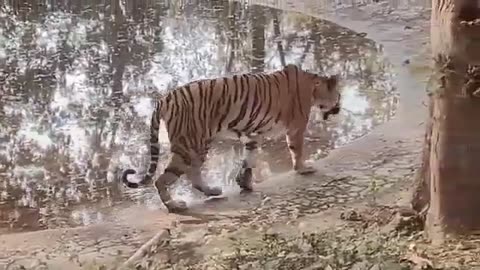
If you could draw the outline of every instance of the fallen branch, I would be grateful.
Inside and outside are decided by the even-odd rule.
[[[169,230],[165,229],[158,233],[152,238],[138,249],[123,265],[123,267],[127,267],[133,265],[133,263],[141,259],[147,255],[153,246],[157,245],[161,242],[166,240],[170,237],[170,233]]]
[[[417,254],[412,253],[410,254],[403,259],[414,264],[417,267],[414,269],[433,269],[433,263],[429,260],[425,258],[423,258],[417,255]]]

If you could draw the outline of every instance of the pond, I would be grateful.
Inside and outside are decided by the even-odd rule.
[[[272,71],[280,69],[286,63],[293,63],[320,74],[340,73],[345,79],[342,84],[344,110],[339,115],[324,123],[318,111],[313,111],[307,134],[307,155],[312,161],[326,156],[330,150],[348,143],[393,117],[398,104],[392,67],[386,60],[381,47],[363,35],[329,22],[300,14],[227,1],[194,1],[181,5],[176,1],[114,1],[100,4],[88,4],[95,1],[74,1],[67,5],[62,1],[25,1],[14,5],[4,4],[0,10],[0,232],[7,232],[87,225],[104,221],[114,206],[136,203],[152,208],[162,208],[154,187],[128,191],[117,180],[120,171],[131,166],[143,174],[149,161],[148,148],[149,124],[153,98],[174,87],[192,80],[252,71]],[[238,166],[241,146],[226,142],[213,146],[203,173],[212,183],[224,185],[227,191],[237,192],[232,176]],[[256,181],[262,181],[277,173],[290,171],[290,158],[284,138],[273,141],[266,141],[261,150],[255,174]],[[199,196],[183,181],[177,189],[177,196],[188,197]],[[162,170],[169,155],[163,155],[158,172]],[[162,145],[166,152],[169,143],[163,136]]]

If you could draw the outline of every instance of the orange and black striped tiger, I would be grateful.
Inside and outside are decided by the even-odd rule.
[[[231,134],[243,142],[245,151],[242,168],[235,179],[243,191],[252,191],[252,169],[255,165],[256,152],[259,138],[276,134],[285,134],[295,170],[298,174],[306,174],[315,172],[314,167],[304,165],[303,152],[304,135],[312,106],[318,106],[323,113],[324,121],[331,114],[339,114],[341,96],[337,86],[338,76],[320,76],[303,70],[294,65],[288,65],[281,70],[271,73],[252,73],[220,78],[195,81],[182,86],[170,92],[157,101],[151,120],[150,148],[151,160],[148,172],[139,183],[132,183],[126,177],[136,172],[129,168],[123,173],[122,180],[128,187],[136,188],[140,185],[150,184],[156,171],[159,154],[158,135],[161,118],[164,121],[168,134],[172,156],[163,173],[155,181],[159,196],[170,212],[181,212],[187,210],[186,202],[172,199],[168,189],[181,175],[185,174],[194,187],[208,196],[216,196],[222,194],[222,188],[211,187],[201,179],[201,167],[205,160],[211,142],[216,138]]]

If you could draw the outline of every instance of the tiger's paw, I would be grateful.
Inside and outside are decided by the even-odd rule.
[[[198,186],[194,186],[194,188],[200,191],[205,195],[209,197],[214,196],[218,196],[222,195],[223,192],[222,188],[218,187]]]
[[[253,191],[253,177],[252,168],[242,168],[236,178],[236,182],[242,190],[241,193],[249,192]]]
[[[177,200],[172,200],[166,203],[165,204],[170,214],[171,213],[181,213],[187,211],[188,209],[187,205],[185,201]]]
[[[301,168],[297,168],[295,169],[296,173],[300,174],[301,175],[309,175],[315,173],[317,171],[314,167],[310,166],[302,166]]]
[[[218,187],[207,187],[207,189],[202,192],[207,196],[219,196],[223,194],[223,192],[222,188]]]
[[[253,191],[253,189],[251,188],[242,188],[240,192],[240,195],[245,196],[252,193]]]

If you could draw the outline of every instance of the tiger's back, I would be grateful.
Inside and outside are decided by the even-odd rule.
[[[298,76],[288,77],[284,70],[271,73],[245,74],[228,77],[195,81],[172,91],[159,101],[159,107],[166,108],[162,117],[165,121],[171,142],[184,136],[189,137],[193,134],[197,141],[189,144],[196,144],[202,138],[207,142],[220,133],[230,132],[237,135],[261,134],[280,126],[287,128],[295,120],[308,118],[309,108],[301,108],[302,103],[309,103],[310,97],[298,91],[293,93],[288,91],[289,83],[295,85],[300,83],[288,80],[297,80]]]

